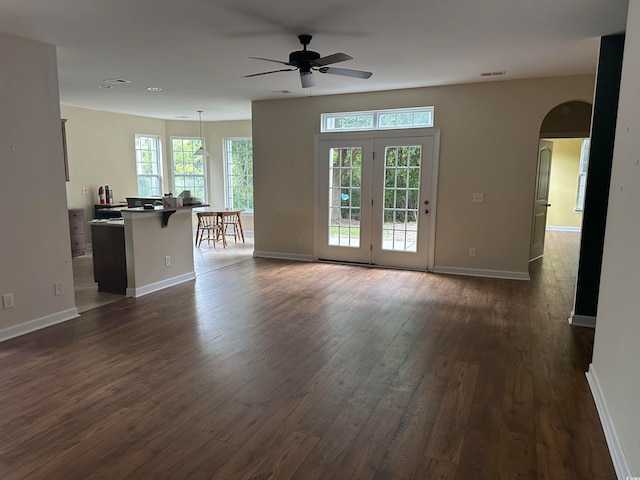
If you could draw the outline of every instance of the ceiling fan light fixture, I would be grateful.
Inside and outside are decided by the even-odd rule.
[[[301,83],[303,88],[309,88],[315,86],[315,79],[311,71],[308,72],[300,72]]]
[[[202,110],[198,110],[199,115],[200,137],[201,145],[193,154],[193,155],[204,156],[210,156],[209,152],[204,148],[204,143],[202,135],[202,124],[201,115],[203,112]]]

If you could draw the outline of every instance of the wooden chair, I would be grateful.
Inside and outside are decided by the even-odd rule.
[[[241,239],[243,243],[245,243],[245,239],[239,212],[226,212],[221,214],[222,219],[223,233],[223,237],[230,236],[234,236],[234,242],[237,243],[238,239]]]
[[[209,244],[213,241],[214,248],[217,241],[222,240],[223,245],[226,249],[226,240],[222,230],[222,226],[218,221],[218,216],[216,213],[208,212],[197,212],[198,221],[195,241],[196,247],[199,247],[206,234],[206,239]]]

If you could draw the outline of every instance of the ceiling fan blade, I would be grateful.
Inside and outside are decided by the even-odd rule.
[[[344,53],[336,53],[331,55],[325,56],[311,62],[314,66],[323,66],[340,62],[351,60],[354,58]]]
[[[301,83],[303,88],[308,88],[312,87],[316,85],[315,80],[315,79],[312,72],[302,72],[300,73]]]
[[[245,78],[258,76],[263,75],[280,72],[291,71],[295,71],[296,69],[294,68],[290,68],[292,69],[283,69],[270,71],[252,74],[242,76]]]
[[[366,79],[370,78],[372,76],[372,72],[348,69],[339,68],[331,67],[323,67],[318,70],[322,73],[325,73],[346,76],[357,78]]]
[[[256,59],[277,63],[285,65],[292,65],[288,62],[277,60],[260,57],[249,57],[247,58]]]

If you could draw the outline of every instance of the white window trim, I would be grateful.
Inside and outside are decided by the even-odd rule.
[[[138,186],[138,178],[145,177],[157,178],[159,189],[158,195],[161,196],[163,187],[163,176],[162,145],[160,136],[152,134],[134,134],[134,141],[135,164],[136,170],[136,186]],[[143,137],[155,139],[157,150],[157,169],[159,173],[157,175],[149,174],[138,174],[138,153],[139,149],[135,147],[135,140]],[[137,194],[142,195],[138,188],[137,189]]]
[[[201,144],[204,148],[204,141],[201,137],[187,136],[170,136],[170,144],[169,148],[171,161],[170,165],[171,177],[171,190],[174,195],[178,196],[181,192],[176,191],[175,179],[174,158],[173,141],[174,139],[187,140],[192,140],[196,142],[201,142]],[[202,176],[204,180],[204,198],[200,198],[204,203],[208,202],[208,165],[207,157],[203,157],[203,172]],[[190,175],[195,177],[197,175]]]
[[[229,204],[230,200],[229,196],[229,192],[230,184],[229,186],[228,163],[228,142],[236,140],[253,140],[253,138],[249,136],[244,136],[240,137],[223,137],[223,162],[224,184],[224,197],[225,205],[232,207]],[[253,209],[249,210],[246,210],[243,214],[253,215],[254,211]],[[253,192],[253,185],[252,187],[252,194]],[[254,200],[255,203],[255,197]]]

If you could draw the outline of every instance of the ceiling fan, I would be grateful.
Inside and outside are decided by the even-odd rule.
[[[313,76],[313,71],[318,71],[324,73],[367,79],[372,76],[372,72],[332,67],[327,66],[340,62],[352,60],[352,57],[343,53],[337,53],[323,57],[318,53],[307,49],[307,46],[311,43],[312,36],[307,34],[300,34],[298,38],[304,49],[289,53],[289,62],[259,57],[248,57],[250,58],[262,60],[286,65],[295,68],[288,68],[247,75],[243,77],[251,77],[269,74],[279,72],[299,70],[302,87],[307,88],[315,86],[315,80]]]

